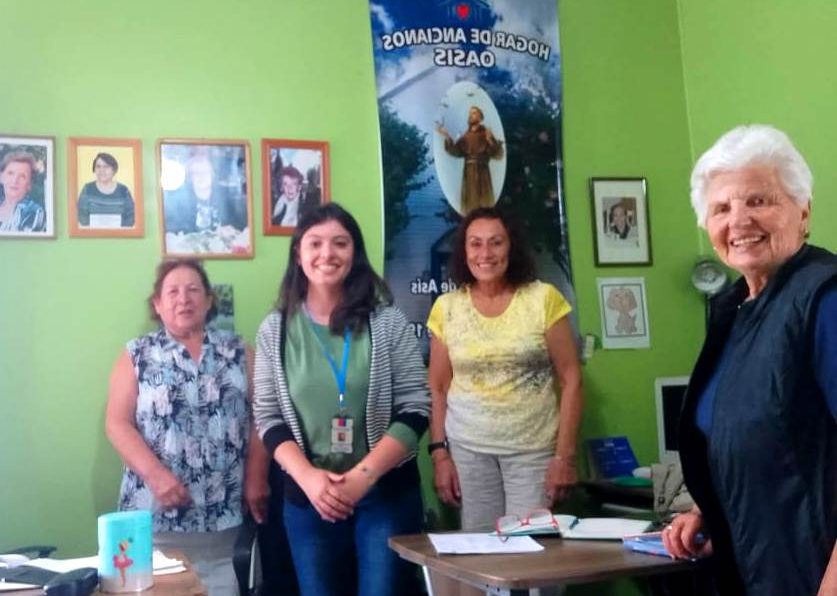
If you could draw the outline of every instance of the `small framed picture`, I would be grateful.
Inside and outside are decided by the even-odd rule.
[[[199,256],[203,258],[253,258],[252,209],[249,142],[241,140],[162,139],[157,142],[158,171],[160,175],[159,192],[162,250],[163,256]]]
[[[82,138],[72,136],[68,141],[68,205],[69,235],[75,237],[142,237],[144,233],[144,222],[141,141],[136,139]]]
[[[652,261],[648,213],[647,184],[645,178],[591,178],[593,232],[595,255],[595,264],[599,266],[620,265],[651,265]]]
[[[633,349],[650,347],[650,339],[644,278],[597,278],[602,328],[602,346],[606,349]]]
[[[54,218],[54,137],[8,135],[0,134],[0,237],[35,238],[55,238]]]
[[[327,142],[274,139],[262,139],[263,202],[263,231],[265,235],[289,235],[293,233],[299,219],[305,212],[329,200],[329,146]]]

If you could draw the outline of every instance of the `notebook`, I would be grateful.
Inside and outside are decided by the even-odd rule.
[[[639,534],[647,531],[651,525],[651,521],[622,518],[580,518],[570,515],[555,515],[558,520],[561,536],[566,539],[595,540],[620,540],[626,536]]]
[[[623,539],[623,546],[627,549],[637,552],[660,556],[671,557],[663,544],[661,532],[652,532],[631,536],[625,536]]]
[[[626,536],[639,534],[647,531],[651,524],[649,521],[624,518],[579,518],[575,516],[562,514],[557,514],[553,516],[558,523],[557,528],[550,523],[528,524],[504,533],[509,536],[553,535],[560,536],[566,539],[595,540],[620,540]],[[495,530],[491,535],[498,535]]]

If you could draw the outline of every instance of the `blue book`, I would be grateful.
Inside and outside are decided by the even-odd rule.
[[[610,479],[618,477],[629,476],[639,465],[627,437],[622,436],[591,439],[587,441],[592,463],[599,478]]]
[[[663,544],[661,532],[653,532],[631,536],[627,536],[622,539],[624,548],[637,552],[660,556],[671,557]]]

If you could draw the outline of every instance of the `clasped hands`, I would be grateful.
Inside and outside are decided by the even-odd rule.
[[[373,485],[373,481],[369,474],[361,471],[359,465],[345,473],[339,474],[316,468],[312,466],[305,474],[300,486],[315,509],[324,521],[334,522],[345,520],[353,514],[355,504],[363,498]]]

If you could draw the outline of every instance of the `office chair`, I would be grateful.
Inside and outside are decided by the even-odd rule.
[[[249,513],[245,518],[235,544],[233,556],[233,565],[241,596],[296,596],[300,593],[285,531],[283,518],[284,498],[284,474],[276,463],[272,462],[269,474],[269,481],[271,490],[267,523],[259,526]]]
[[[258,526],[252,516],[248,513],[245,517],[234,545],[233,556],[233,566],[239,590],[239,596],[258,596],[260,580],[257,565],[259,559],[258,552]]]

